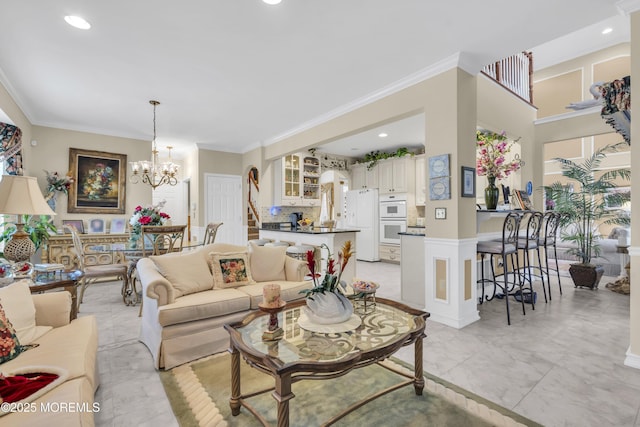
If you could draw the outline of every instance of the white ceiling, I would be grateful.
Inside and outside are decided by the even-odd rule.
[[[476,71],[485,64],[618,15],[616,0],[544,0],[516,3],[504,0],[428,2],[423,0],[285,0],[278,6],[269,6],[258,0],[193,0],[181,3],[165,0],[122,0],[100,1],[72,0],[0,0],[3,20],[0,30],[0,79],[33,124],[150,140],[152,135],[152,109],[147,100],[156,99],[162,103],[157,110],[158,145],[198,146],[241,153],[257,145],[265,145],[309,122],[458,53],[464,53],[466,68]],[[87,32],[68,26],[62,18],[69,14],[81,15],[93,25]],[[574,50],[589,49],[585,37],[569,44]]]

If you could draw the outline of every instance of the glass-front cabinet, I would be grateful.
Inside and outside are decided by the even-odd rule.
[[[283,162],[283,178],[284,192],[282,196],[282,200],[294,200],[300,198],[301,194],[300,187],[300,155],[296,154],[292,154],[284,157]]]
[[[274,205],[297,206],[319,206],[321,196],[320,185],[319,181],[321,172],[319,159],[313,156],[296,153],[284,157],[278,161],[282,166],[276,165],[274,169],[275,172]]]

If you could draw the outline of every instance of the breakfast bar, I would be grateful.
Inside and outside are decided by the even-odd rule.
[[[315,227],[308,230],[280,229],[281,230],[264,229],[260,229],[259,236],[262,239],[269,239],[275,241],[287,242],[291,245],[306,245],[318,247],[324,244],[330,249],[332,256],[336,257],[341,250],[345,242],[350,240],[353,253],[357,252],[355,233],[360,230],[348,229],[335,229]],[[355,256],[348,264],[343,273],[342,278],[347,284],[351,284],[356,274]],[[322,256],[323,260],[327,258],[327,254],[323,251]]]

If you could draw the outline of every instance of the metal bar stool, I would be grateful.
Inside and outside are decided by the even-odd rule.
[[[536,211],[529,211],[525,236],[519,236],[517,245],[518,249],[523,251],[523,262],[522,283],[529,281],[529,288],[530,302],[534,311],[535,309],[535,294],[533,290],[533,277],[539,277],[542,282],[542,287],[546,303],[547,301],[547,296],[544,279],[544,274],[539,247],[540,232],[543,222],[543,213]],[[538,262],[537,266],[532,265],[530,255],[530,250],[535,250],[537,254]],[[531,273],[536,267],[540,274],[538,275]],[[521,298],[524,299],[525,295],[521,293]]]
[[[518,236],[521,218],[518,213],[510,212],[505,218],[503,225],[502,240],[498,241],[479,241],[477,245],[477,252],[481,257],[481,279],[479,280],[482,284],[482,296],[480,302],[481,304],[485,298],[488,302],[495,297],[500,297],[496,293],[496,289],[501,288],[506,307],[508,324],[510,325],[509,296],[517,285],[520,289],[520,294],[522,294],[522,280],[518,273],[519,269],[519,262],[517,258],[517,252]],[[493,256],[501,256],[502,260],[504,281],[501,285],[496,279],[495,271],[493,261]],[[492,279],[485,279],[484,272],[484,260],[486,255],[489,255],[492,275]],[[484,285],[486,281],[494,283],[494,290],[491,297],[485,297],[485,292]],[[510,286],[508,279],[508,271],[507,256],[510,257],[513,276],[513,285]],[[523,314],[525,314],[524,298],[521,299]]]
[[[542,235],[538,241],[540,246],[544,247],[545,259],[545,265],[547,280],[547,284],[549,292],[549,300],[552,300],[551,292],[549,271],[555,271],[558,281],[560,295],[562,295],[562,290],[558,263],[556,243],[558,229],[560,224],[561,214],[553,211],[549,211],[544,214],[544,235]],[[553,249],[553,258],[555,262],[555,268],[549,266],[549,252],[552,247]]]

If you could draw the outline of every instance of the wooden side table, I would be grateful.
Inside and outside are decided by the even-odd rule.
[[[78,311],[77,294],[77,288],[84,274],[81,270],[70,270],[68,271],[63,271],[47,273],[35,273],[33,284],[29,286],[31,293],[39,293],[55,289],[62,289],[71,293],[72,303],[70,316],[70,320],[76,319]]]

